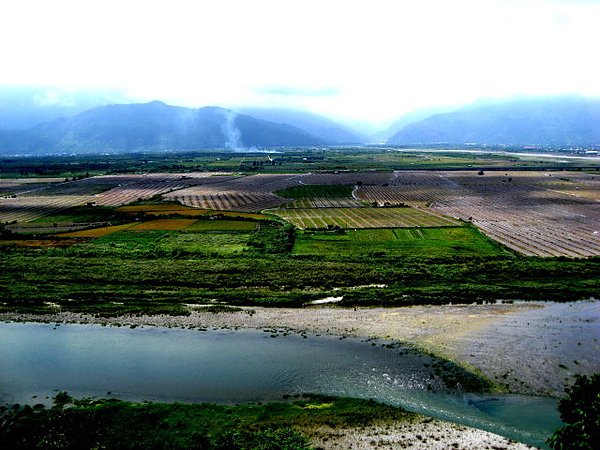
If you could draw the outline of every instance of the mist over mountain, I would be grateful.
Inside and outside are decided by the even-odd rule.
[[[331,143],[287,124],[277,124],[216,107],[207,107],[196,109],[172,106],[156,101],[143,104],[119,104],[98,107],[70,117],[58,119],[23,130],[5,130],[0,132],[0,152],[7,154],[87,153],[186,150],[209,148],[221,148],[240,149],[250,147],[293,146],[308,146]]]
[[[477,104],[462,108],[454,112],[434,115],[426,119],[405,126],[388,140],[388,144],[405,145],[424,145],[436,143],[459,144],[465,143],[519,145],[587,145],[600,143],[600,99],[592,99],[577,97],[552,97],[509,100],[485,105]]]
[[[338,144],[354,144],[366,142],[366,137],[349,127],[334,121],[326,117],[306,111],[282,108],[241,107],[235,110],[239,112],[253,117],[271,122],[290,125],[304,131],[325,141]]]
[[[415,110],[401,116],[395,120],[384,129],[378,131],[371,134],[371,139],[375,142],[386,142],[405,127],[410,124],[424,120],[437,114],[452,112],[457,108],[454,107],[441,107],[437,108],[426,108]]]
[[[72,116],[98,106],[127,102],[122,93],[115,91],[69,91],[52,88],[24,86],[0,86],[0,129],[8,130],[15,129],[26,129],[55,119]]]

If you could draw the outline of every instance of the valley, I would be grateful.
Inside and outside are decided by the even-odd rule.
[[[319,164],[339,169],[305,170],[316,150],[277,154],[282,166],[267,163],[278,159],[258,153],[239,156],[230,153],[200,154],[187,164],[184,156],[167,171],[161,171],[174,156],[119,157],[114,162],[132,173],[108,173],[86,158],[53,158],[44,170],[53,177],[31,176],[37,167],[24,168],[28,159],[14,159],[3,170],[19,167],[19,173],[0,179],[0,218],[3,222],[0,243],[0,319],[18,327],[37,322],[69,327],[73,323],[147,329],[189,329],[190,333],[267,331],[272,338],[298,336],[323,347],[327,339],[356,339],[365,343],[364,349],[401,346],[436,360],[448,373],[435,371],[447,383],[459,383],[467,396],[479,391],[510,404],[511,395],[527,394],[543,403],[563,394],[564,385],[576,374],[597,372],[598,330],[597,304],[600,243],[600,177],[592,164],[586,171],[577,167],[592,160],[573,160],[574,169],[530,169],[531,159],[449,153],[433,163],[430,154],[353,149],[325,155]],[[452,412],[445,406],[414,403],[423,389],[373,394],[377,400],[444,420],[484,429],[537,446],[544,446],[544,438],[556,425],[556,415],[534,433],[493,419]],[[364,397],[369,389],[352,380],[350,390],[336,390],[333,374],[330,385],[283,389],[279,394],[267,391],[256,398],[272,401],[283,395],[307,392]],[[363,431],[349,427],[341,434],[321,425],[302,429],[325,448],[345,439],[364,439]],[[436,421],[437,432],[429,428],[430,438],[452,432],[467,449],[495,439],[481,433],[468,447],[470,428],[451,431],[452,425]],[[413,442],[422,425],[403,425],[385,420],[371,428],[405,427]],[[55,385],[80,397],[102,397],[102,391]],[[522,411],[533,407],[552,415],[553,407],[515,402]],[[381,165],[375,171],[349,169],[366,161]],[[187,401],[221,401],[205,395],[188,394]],[[220,166],[219,170],[197,171],[199,161]],[[153,401],[179,401],[178,397],[166,393]],[[426,170],[409,167],[415,161],[434,165]],[[142,400],[124,389],[121,400]],[[399,402],[390,399],[401,394],[409,397]],[[51,390],[31,395],[51,397]],[[534,164],[555,164],[542,158]],[[515,335],[528,337],[520,344]]]

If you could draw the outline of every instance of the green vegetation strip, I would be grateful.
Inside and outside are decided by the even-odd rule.
[[[418,416],[400,409],[371,401],[345,398],[335,398],[315,395],[295,396],[284,402],[240,405],[132,403],[115,400],[73,400],[64,392],[56,395],[54,407],[45,409],[44,405],[0,407],[0,448],[12,449],[51,448],[110,448],[129,449],[152,448],[187,449],[276,449],[299,450],[309,449],[309,437],[311,431],[323,426],[334,428],[366,426],[371,424],[413,422]]]
[[[475,170],[479,167],[523,168],[557,166],[556,161],[552,159],[509,154],[448,152],[438,148],[435,152],[427,149],[404,150],[357,147],[312,150],[306,149],[286,149],[285,153],[267,157],[264,153],[250,153],[238,154],[214,150],[172,153],[105,155],[70,156],[24,157],[4,158],[0,167],[0,176],[4,178],[59,177],[82,177],[89,175],[135,173],[180,173],[202,171],[219,171],[257,173],[302,173],[322,171],[364,171],[369,170],[388,171],[406,169],[439,169],[458,168]],[[560,164],[561,168],[585,165],[595,166],[594,161],[586,162],[576,159]],[[513,150],[522,151],[521,147]]]
[[[55,303],[65,311],[76,311],[107,315],[132,314],[188,314],[185,304],[217,301],[234,305],[299,306],[330,295],[343,296],[342,304],[355,306],[370,305],[398,306],[420,304],[467,303],[508,299],[568,301],[597,296],[600,291],[600,258],[577,260],[528,257],[462,257],[446,258],[367,256],[310,256],[270,253],[281,248],[270,239],[261,240],[257,237],[252,250],[229,256],[224,253],[201,256],[178,255],[165,249],[165,254],[155,254],[150,242],[145,250],[110,254],[108,248],[99,253],[93,248],[53,248],[34,250],[23,248],[3,248],[0,252],[0,288],[2,292],[0,311],[49,313],[54,311],[45,302]],[[354,288],[368,285],[386,285],[382,288]],[[274,234],[284,234],[284,230],[273,230]]]

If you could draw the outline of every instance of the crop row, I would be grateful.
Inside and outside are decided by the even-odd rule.
[[[230,179],[219,185],[220,189],[226,191],[243,191],[272,193],[276,191],[290,187],[302,185],[381,185],[387,183],[392,175],[388,172],[347,172],[342,173],[272,174],[258,174]]]
[[[156,176],[131,175],[121,176],[102,176],[67,182],[47,184],[41,187],[24,192],[11,198],[0,198],[0,222],[24,222],[36,219],[55,212],[75,206],[91,203],[104,206],[116,206],[126,204],[139,199],[147,199],[157,194],[177,190],[197,181],[192,178],[184,179],[180,176],[171,174]]]
[[[388,186],[362,187],[357,190],[357,197],[366,201],[394,205],[429,205],[431,211],[448,216],[470,221],[491,238],[525,255],[582,257],[600,255],[600,177],[589,174],[554,172],[494,172],[479,174],[472,172],[439,172],[435,173],[415,172],[395,172]]]
[[[428,211],[415,208],[314,208],[310,209],[280,209],[273,212],[301,229],[318,229],[336,226],[343,228],[386,228],[419,227],[454,226],[459,223],[451,219],[432,214]]]
[[[8,197],[25,194],[27,192],[42,188],[48,186],[53,183],[60,183],[64,182],[64,178],[19,178],[17,179],[0,179],[0,198],[4,197]]]
[[[393,186],[387,186],[383,187],[377,186],[372,187],[360,187],[356,192],[356,197],[360,200],[381,205],[388,204],[393,206],[404,205],[419,207],[428,205],[441,195],[438,189],[423,187],[409,189]]]
[[[318,197],[314,198],[305,198],[297,199],[285,205],[285,208],[298,208],[302,209],[313,208],[352,208],[364,206],[360,201],[353,198],[337,198]]]
[[[175,181],[173,182],[158,181],[154,182],[150,181],[145,183],[134,183],[130,185],[122,186],[114,188],[96,195],[91,199],[95,204],[103,206],[118,206],[127,204],[137,200],[142,200],[150,198],[156,195],[181,189],[187,186],[184,183]]]
[[[188,206],[207,209],[221,210],[244,211],[254,212],[278,206],[287,201],[273,194],[257,192],[228,191],[222,192],[202,191],[186,189],[164,196],[165,200],[176,201]]]
[[[592,256],[600,254],[600,238],[599,234],[600,214],[600,205],[556,204],[537,206],[533,201],[509,202],[505,199],[496,203],[473,197],[467,197],[454,202],[438,205],[434,209],[444,214],[471,221],[491,238],[523,254],[543,256],[566,256],[573,257]]]
[[[12,221],[23,222],[33,220],[53,213],[57,211],[78,205],[85,204],[88,197],[84,196],[45,196],[41,197],[20,197],[4,199],[0,199],[0,223],[5,222],[14,222]]]

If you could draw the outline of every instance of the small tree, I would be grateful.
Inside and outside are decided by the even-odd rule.
[[[591,450],[599,448],[600,442],[600,372],[591,376],[577,375],[575,381],[572,386],[566,388],[566,395],[560,400],[558,405],[561,418],[566,425],[558,429],[548,440],[549,445],[556,450],[578,449],[583,450]]]

